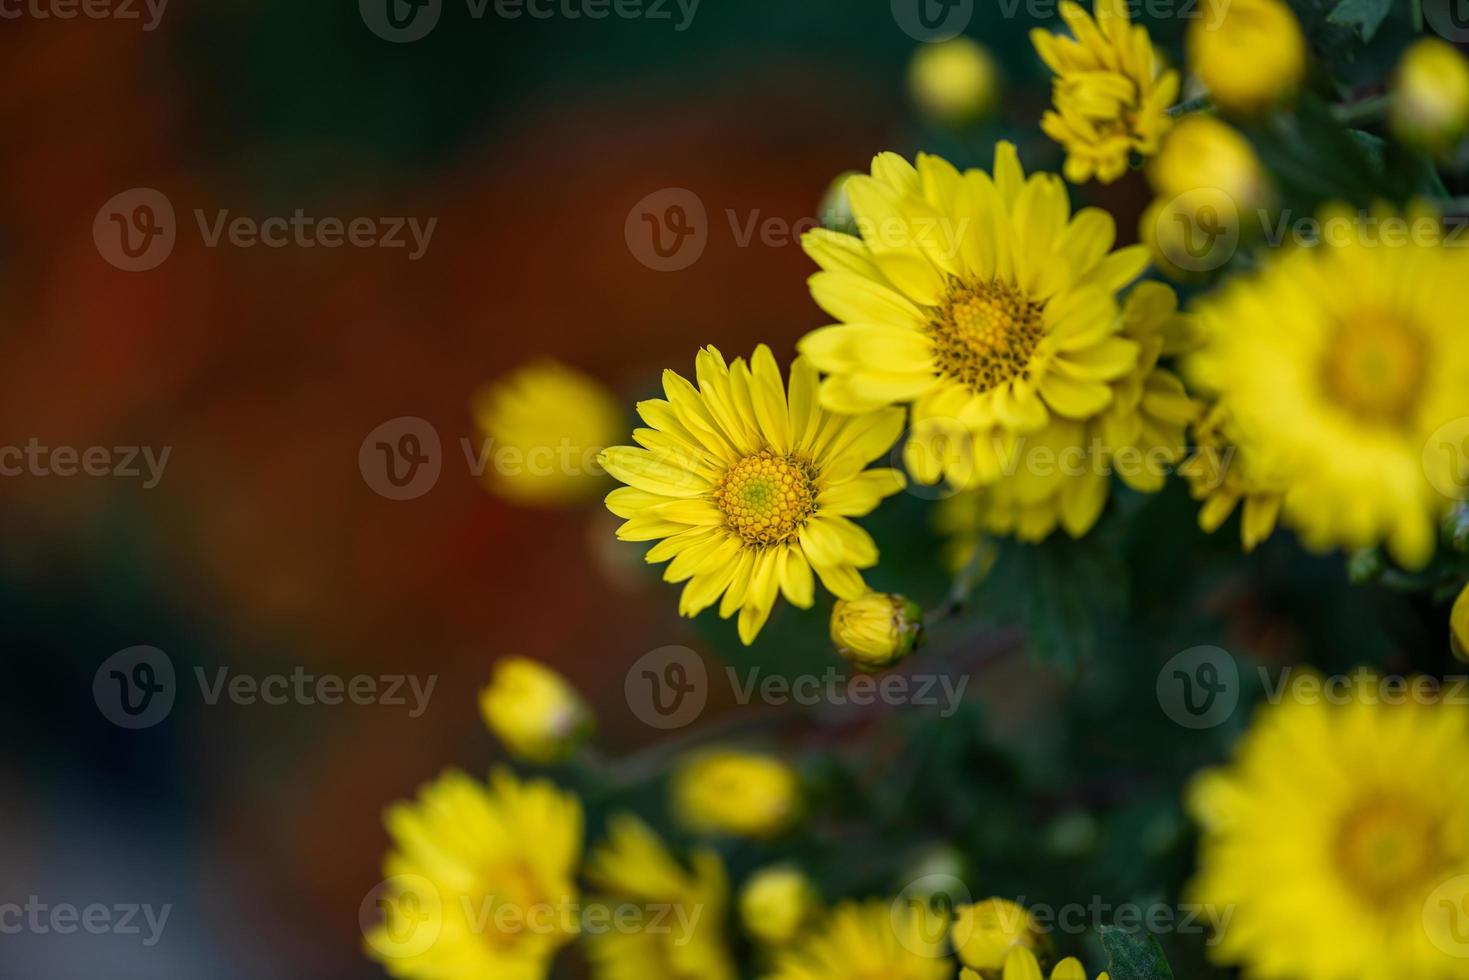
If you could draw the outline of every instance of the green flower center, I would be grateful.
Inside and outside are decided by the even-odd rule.
[[[725,517],[728,528],[751,545],[769,545],[781,543],[796,537],[815,509],[814,469],[799,458],[779,455],[769,450],[763,450],[740,460],[729,469],[713,490],[713,499]]]
[[[998,281],[967,283],[954,280],[942,304],[936,308],[928,326],[934,358],[940,374],[980,394],[994,389],[1018,376],[1027,377],[1031,360],[1044,333],[1043,307],[1030,301],[1024,293],[1013,285]]]

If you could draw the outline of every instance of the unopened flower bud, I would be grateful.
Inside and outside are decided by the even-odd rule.
[[[590,709],[561,675],[539,662],[522,657],[506,657],[496,663],[491,683],[480,694],[480,708],[485,723],[515,757],[534,763],[547,764],[562,761],[589,735],[594,723]]]
[[[922,637],[922,609],[917,605],[899,594],[869,593],[854,600],[838,600],[834,606],[830,626],[831,637],[842,656],[859,669],[874,670],[890,666],[910,654]]]
[[[846,182],[850,177],[858,175],[856,171],[844,171],[832,180],[818,208],[818,216],[822,227],[854,236],[858,234],[858,229],[845,188]]]
[[[998,973],[1004,966],[1007,956],[1014,947],[1023,947],[1043,957],[1048,945],[1041,927],[1025,908],[1014,902],[998,898],[992,898],[959,909],[953,932],[953,940],[959,956],[965,965],[982,973]]]
[[[686,827],[698,833],[757,838],[774,837],[788,829],[800,815],[800,784],[796,772],[784,761],[774,756],[735,750],[716,750],[694,756],[682,765],[672,780],[672,798],[675,812]]]
[[[1394,133],[1405,143],[1431,152],[1442,153],[1452,148],[1469,128],[1469,61],[1452,45],[1437,38],[1425,38],[1412,45],[1399,63],[1393,83],[1390,120]]]
[[[817,913],[820,901],[818,893],[809,878],[798,869],[778,866],[760,870],[745,884],[740,896],[739,905],[742,922],[747,932],[758,941],[769,946],[784,946],[796,939]]]
[[[912,61],[909,72],[910,91],[915,102],[925,115],[946,126],[961,127],[982,119],[991,113],[998,101],[999,71],[993,58],[986,48],[971,38],[960,35],[946,41],[920,46]]]

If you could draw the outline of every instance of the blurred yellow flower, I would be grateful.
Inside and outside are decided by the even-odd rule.
[[[1033,952],[1023,947],[1013,947],[1006,956],[999,980],[1044,980],[1040,964]],[[1081,963],[1074,958],[1068,958],[1057,963],[1050,973],[1050,980],[1087,980],[1087,974]],[[983,980],[981,974],[967,968],[961,971],[961,980]],[[1109,975],[1103,971],[1096,980],[1108,980]]]
[[[945,477],[957,487],[998,479],[1003,451],[1016,435],[1041,430],[1054,418],[1086,418],[1103,410],[1113,396],[1109,382],[1133,370],[1137,345],[1118,336],[1116,293],[1142,273],[1147,257],[1141,246],[1112,251],[1116,227],[1108,214],[1092,207],[1071,216],[1065,186],[1054,174],[1024,175],[1013,144],[998,144],[993,176],[974,169],[963,174],[938,157],[919,154],[916,167],[892,153],[877,156],[870,177],[851,177],[846,184],[862,238],[817,229],[802,239],[808,254],[823,268],[809,280],[814,299],[840,323],[810,332],[798,347],[822,372],[821,401],[833,411],[856,412],[912,401],[912,427],[904,456],[911,475],[927,484]]]
[[[627,521],[616,532],[623,541],[660,541],[646,554],[649,562],[671,561],[663,577],[670,582],[688,581],[680,601],[680,613],[691,618],[723,596],[718,613],[726,619],[737,611],[740,641],[749,645],[767,621],[779,592],[796,607],[809,608],[814,601],[812,570],[838,598],[855,598],[867,590],[859,570],[876,565],[879,553],[871,537],[849,518],[864,516],[906,485],[902,472],[891,468],[863,469],[889,451],[901,433],[905,414],[895,407],[842,418],[817,405],[817,372],[808,358],[798,358],[791,366],[790,396],[769,348],[760,344],[748,365],[742,357],[728,365],[714,347],[703,348],[696,360],[698,388],[670,370],[663,375],[666,398],[642,401],[637,409],[649,426],[632,433],[639,447],[611,447],[600,457],[607,472],[627,485],[608,495],[607,508]]]
[[[1186,454],[1186,426],[1201,413],[1201,406],[1188,396],[1180,379],[1159,360],[1195,349],[1199,340],[1193,317],[1178,311],[1176,293],[1162,283],[1143,282],[1129,294],[1120,317],[1121,336],[1135,345],[1140,354],[1133,370],[1111,382],[1112,397],[1104,411],[1086,422],[1058,421],[1020,442],[1004,476],[992,485],[957,495],[941,505],[945,525],[962,528],[971,522],[957,513],[968,508],[979,528],[993,535],[1012,535],[1022,541],[1039,542],[1060,527],[1073,537],[1082,537],[1097,523],[1110,495],[1112,474],[1137,491],[1151,493],[1161,490],[1167,474]]]
[[[1039,925],[1027,910],[1016,902],[997,897],[958,908],[953,930],[953,943],[959,957],[966,967],[983,972],[998,971],[1007,966],[1007,959],[1016,948],[1043,955],[1050,947]]]
[[[1469,751],[1469,717],[1461,707],[1427,703],[1418,679],[1399,682],[1395,696],[1384,679],[1362,673],[1326,688],[1318,675],[1300,675],[1284,690],[1283,701],[1260,712],[1239,747],[1234,765],[1201,776],[1189,791],[1188,804],[1202,831],[1200,870],[1185,900],[1234,912],[1228,926],[1217,933],[1210,953],[1217,963],[1242,966],[1246,978],[1445,980],[1463,977],[1469,946],[1462,922],[1442,914],[1450,898],[1462,903],[1469,872],[1469,769],[1462,764]]]
[[[1080,185],[1094,176],[1103,183],[1112,183],[1126,173],[1133,151],[1147,157],[1155,153],[1171,121],[1167,111],[1179,95],[1178,73],[1166,69],[1145,28],[1131,23],[1127,0],[1095,0],[1095,19],[1073,0],[1061,0],[1060,13],[1075,38],[1059,36],[1038,28],[1031,31],[1033,47],[1056,76],[1053,86],[1054,110],[1044,113],[1041,129],[1068,152],[1064,172],[1069,181]]]
[[[1409,568],[1423,567],[1435,551],[1437,526],[1450,501],[1434,488],[1452,485],[1454,456],[1424,452],[1436,430],[1469,414],[1469,340],[1458,312],[1469,302],[1469,262],[1463,250],[1447,246],[1441,223],[1429,212],[1358,214],[1334,207],[1322,213],[1320,245],[1273,253],[1257,274],[1236,278],[1201,305],[1207,345],[1189,360],[1190,373],[1201,387],[1219,395],[1261,472],[1277,473],[1284,484],[1283,517],[1313,550],[1366,548],[1384,542],[1395,559]]]
[[[591,498],[606,486],[596,459],[598,452],[618,438],[625,421],[615,397],[601,383],[577,370],[549,359],[522,367],[505,378],[480,389],[473,398],[472,411],[479,428],[489,439],[482,453],[487,485],[494,493],[516,504],[554,507],[569,506]]]
[[[1303,32],[1291,8],[1281,0],[1203,0],[1198,16],[1190,24],[1186,42],[1189,69],[1203,85],[1216,105],[1228,112],[1245,115],[1259,112],[1292,98],[1301,83],[1306,69],[1306,50]]]
[[[1181,119],[1163,142],[1160,152],[1147,166],[1147,177],[1156,194],[1163,198],[1177,197],[1199,189],[1217,189],[1224,192],[1242,214],[1267,206],[1271,197],[1269,179],[1249,142],[1232,126],[1210,115],[1194,114]]]
[[[1396,136],[1407,144],[1435,153],[1443,153],[1454,147],[1469,128],[1469,61],[1457,48],[1438,38],[1425,38],[1413,44],[1402,57],[1391,86],[1392,99],[1389,119]]]
[[[535,763],[546,764],[564,760],[591,731],[593,720],[590,710],[582,699],[560,674],[540,663],[523,657],[505,657],[495,664],[491,683],[482,690],[480,697],[481,714],[486,724],[516,757]]]
[[[1469,585],[1459,595],[1454,604],[1451,615],[1451,637],[1455,654],[1459,659],[1469,662]]]
[[[1248,445],[1241,444],[1237,428],[1230,421],[1227,407],[1222,403],[1212,407],[1192,428],[1195,444],[1193,452],[1178,470],[1189,483],[1193,498],[1204,502],[1198,517],[1199,527],[1208,534],[1217,530],[1243,501],[1241,536],[1244,551],[1250,552],[1274,531],[1280,511],[1285,487],[1284,480],[1264,467]]]
[[[607,841],[592,851],[585,870],[587,879],[602,893],[593,905],[606,913],[588,910],[588,920],[601,923],[597,929],[587,928],[586,954],[596,980],[735,980],[737,975],[727,942],[728,880],[722,861],[713,850],[698,850],[692,855],[690,871],[678,862],[655,833],[638,818],[624,814],[609,819]]]
[[[987,48],[971,38],[961,35],[945,41],[920,46],[912,59],[909,71],[909,88],[915,102],[924,115],[946,125],[958,127],[975,122],[993,111],[999,96],[999,68]]]
[[[715,750],[694,755],[681,765],[671,781],[673,808],[683,824],[696,832],[747,837],[771,837],[788,829],[800,814],[799,781],[795,772],[787,763],[773,756],[736,750]]]
[[[949,980],[955,969],[943,953],[947,928],[941,917],[920,904],[894,905],[886,901],[872,900],[862,903],[848,902],[838,906],[815,935],[777,955],[773,970],[763,980],[897,980]]]
[[[813,919],[819,909],[820,899],[814,885],[804,873],[793,867],[778,866],[763,869],[751,877],[742,890],[739,902],[741,917],[746,931],[759,942],[769,946],[784,946],[796,939]]]
[[[830,625],[831,638],[842,656],[861,669],[879,669],[892,665],[912,652],[920,638],[922,630],[922,611],[918,605],[902,596],[882,593],[870,593],[853,600],[838,600],[833,609]]]
[[[576,798],[543,781],[520,782],[506,771],[495,771],[488,786],[452,770],[421,790],[417,803],[397,803],[387,811],[386,824],[395,846],[385,860],[384,923],[366,934],[365,950],[393,976],[434,980],[446,976],[489,976],[529,980],[544,978],[558,949],[573,939],[578,929],[576,871],[582,848],[582,812]]]

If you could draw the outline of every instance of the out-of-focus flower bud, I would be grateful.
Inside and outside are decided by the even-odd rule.
[[[1405,143],[1433,153],[1442,153],[1451,149],[1464,135],[1469,126],[1469,61],[1453,46],[1439,38],[1425,38],[1412,45],[1403,56],[1397,68],[1391,88],[1392,100],[1389,119],[1394,133]]]
[[[1298,89],[1306,71],[1306,46],[1301,26],[1288,5],[1281,0],[1204,0],[1198,15],[1191,23],[1187,37],[1188,67],[1208,91],[1213,101],[1226,112],[1243,115],[1258,113],[1291,98]]]
[[[819,207],[818,217],[822,226],[827,229],[855,236],[859,233],[845,187],[848,179],[859,174],[855,171],[844,171],[834,178],[824,195]]]
[[[698,755],[685,762],[674,776],[672,786],[674,809],[683,824],[695,832],[759,838],[774,837],[793,825],[799,810],[799,780],[793,769],[783,761],[773,756],[733,750],[719,750]]]
[[[540,507],[564,507],[583,502],[607,488],[597,457],[601,450],[621,439],[626,419],[614,395],[600,382],[559,362],[548,360],[526,365],[475,393],[472,408],[476,423],[488,439],[485,478],[490,491],[516,504]]]
[[[759,942],[769,946],[784,946],[795,940],[816,915],[821,900],[812,882],[799,869],[778,866],[763,869],[750,878],[742,890],[739,901],[741,919],[747,932]]]
[[[966,966],[984,973],[1001,971],[1011,948],[1020,947],[1030,950],[1044,960],[1048,947],[1046,937],[1033,917],[1020,904],[1000,898],[992,898],[959,909],[953,932],[953,941],[960,958]]]
[[[842,656],[859,669],[876,670],[892,665],[912,652],[920,640],[922,631],[922,612],[919,606],[902,596],[882,593],[869,593],[855,600],[838,600],[834,607],[830,624],[831,637]]]
[[[480,694],[480,708],[485,723],[515,757],[537,764],[549,764],[564,760],[592,731],[593,717],[585,702],[560,674],[540,663],[523,657],[506,657],[496,663],[491,682]]]
[[[915,102],[924,115],[946,126],[959,127],[981,120],[992,112],[998,101],[1000,72],[988,49],[972,39],[961,35],[949,40],[920,47],[913,57],[909,72],[910,91]]]
[[[1213,116],[1191,115],[1179,121],[1166,136],[1158,154],[1148,165],[1147,176],[1157,195],[1164,198],[1179,196],[1200,189],[1212,188],[1224,192],[1233,202],[1238,213],[1253,212],[1269,204],[1272,196],[1269,179],[1249,142],[1233,127]]]

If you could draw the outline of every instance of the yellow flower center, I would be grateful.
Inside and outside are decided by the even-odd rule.
[[[1340,827],[1338,845],[1341,874],[1368,904],[1381,907],[1397,907],[1420,893],[1427,895],[1443,863],[1441,822],[1424,807],[1402,799],[1370,798],[1350,812]]]
[[[770,545],[784,542],[795,537],[815,509],[814,469],[809,464],[794,457],[779,455],[769,450],[764,450],[739,460],[728,470],[713,491],[714,501],[725,516],[727,527],[751,545]]]
[[[941,374],[979,393],[987,392],[1018,376],[1027,377],[1030,361],[1044,333],[1042,307],[1029,301],[1022,291],[1010,284],[993,280],[981,283],[954,282],[942,305],[936,309],[929,326],[934,358]]]
[[[494,866],[486,878],[490,891],[485,909],[473,911],[487,916],[483,923],[485,939],[490,945],[502,948],[514,947],[526,934],[542,933],[548,928],[561,928],[560,914],[565,911],[545,896],[536,876],[525,863],[516,861]]]
[[[1409,419],[1417,403],[1427,364],[1427,353],[1422,335],[1410,324],[1397,317],[1366,314],[1342,323],[1323,364],[1324,384],[1329,395],[1351,414],[1366,422],[1399,424]]]

